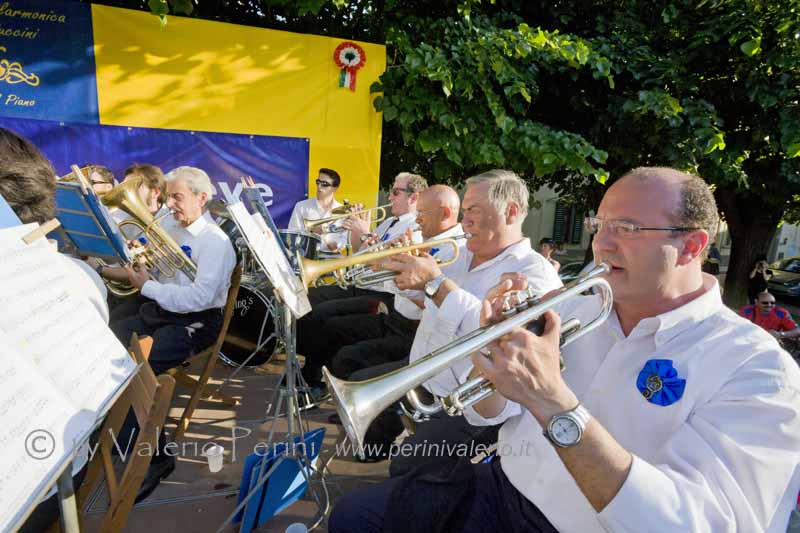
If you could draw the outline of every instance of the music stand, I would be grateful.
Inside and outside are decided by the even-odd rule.
[[[75,182],[57,181],[55,197],[56,209],[56,217],[61,224],[63,230],[56,234],[67,239],[67,244],[71,245],[77,255],[96,257],[108,262],[131,263],[131,257],[126,242],[117,225],[111,218],[108,212],[77,167],[73,164],[73,170],[79,181]]]
[[[270,404],[273,416],[265,450],[275,449],[278,442],[275,437],[276,424],[281,414],[282,405],[286,405],[287,432],[282,442],[286,451],[267,468],[260,468],[258,478],[249,491],[218,530],[222,531],[235,520],[257,495],[262,494],[261,488],[286,461],[295,463],[317,505],[319,517],[309,529],[312,529],[321,523],[328,511],[329,499],[323,472],[321,479],[325,500],[324,508],[317,490],[310,484],[310,476],[314,469],[306,451],[304,436],[308,431],[307,423],[303,421],[297,400],[298,389],[309,388],[302,378],[296,352],[296,320],[311,310],[304,286],[289,264],[288,257],[279,246],[280,236],[260,221],[272,220],[259,195],[249,194],[249,189],[253,188],[253,182],[243,178],[245,195],[256,212],[256,216],[250,213],[241,202],[228,203],[228,212],[257,262],[272,284],[279,304],[275,317],[279,336],[283,341],[286,353],[286,364],[280,380],[286,383],[284,388],[276,387]],[[295,499],[303,495],[298,493]]]

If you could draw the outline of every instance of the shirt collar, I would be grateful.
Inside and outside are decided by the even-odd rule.
[[[529,238],[523,238],[523,239],[509,246],[499,254],[493,258],[470,270],[469,265],[472,263],[473,255],[465,245],[463,257],[466,262],[466,267],[468,272],[476,272],[486,268],[491,268],[491,266],[502,261],[507,257],[511,257],[516,260],[521,260],[528,256],[532,251]]]
[[[654,317],[650,317],[640,321],[631,333],[631,336],[638,336],[650,334],[654,334],[656,347],[664,344],[681,333],[693,327],[719,311],[723,306],[718,283],[715,277],[703,273],[704,292],[699,296],[677,308]]]
[[[191,235],[195,237],[199,235],[208,225],[212,221],[210,213],[206,210],[201,217],[185,228]]]
[[[416,219],[416,214],[415,210],[410,212],[406,213],[397,217],[393,217],[398,219],[398,222],[405,222]]]
[[[311,197],[318,212],[323,213],[325,217],[329,216],[331,211],[336,208],[341,206],[342,204],[338,202],[334,197],[331,204],[330,211],[326,211],[323,208],[316,197],[316,196]]]
[[[461,224],[457,223],[456,225],[449,229],[431,238],[430,240],[435,240],[452,237],[456,236],[463,235],[463,230]]]

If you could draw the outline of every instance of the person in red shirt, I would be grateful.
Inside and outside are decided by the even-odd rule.
[[[755,305],[748,305],[741,308],[740,314],[766,330],[775,337],[779,339],[787,339],[800,337],[800,328],[792,318],[790,313],[785,309],[777,306],[773,295],[766,291],[758,294]]]

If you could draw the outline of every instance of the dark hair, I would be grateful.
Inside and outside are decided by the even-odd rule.
[[[539,242],[540,245],[545,244],[547,244],[551,246],[554,246],[554,242],[553,239],[545,237],[546,238],[542,238]]]
[[[88,164],[81,168],[86,176],[86,178],[91,180],[91,173],[97,173],[102,179],[106,184],[115,185],[115,178],[113,173],[106,167],[100,165]]]
[[[166,183],[164,175],[161,169],[155,165],[135,163],[124,170],[124,177],[126,178],[131,175],[134,175],[142,177],[147,187],[152,190],[157,189],[161,191],[162,197],[165,195],[166,189]]]
[[[327,175],[331,178],[334,187],[339,187],[341,180],[340,175],[334,170],[327,168],[320,168],[318,173]]]
[[[55,189],[56,173],[50,161],[28,140],[5,128],[0,128],[0,193],[23,223],[37,222],[41,224],[55,218]]]

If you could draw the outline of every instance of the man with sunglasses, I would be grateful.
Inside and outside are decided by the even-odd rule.
[[[356,251],[380,241],[392,240],[404,234],[407,230],[415,225],[417,205],[420,193],[427,188],[427,181],[421,176],[405,172],[402,172],[396,176],[389,195],[391,206],[391,214],[370,234],[369,220],[361,217],[349,217],[342,226],[350,231],[352,250]],[[419,236],[417,232],[417,241]]]
[[[757,325],[761,327],[777,339],[791,339],[800,337],[800,328],[786,309],[776,306],[775,296],[766,291],[758,294],[756,301],[756,305],[748,305],[741,308],[740,314]]]
[[[631,531],[748,531],[785,532],[800,486],[800,369],[772,337],[723,305],[717,280],[701,270],[709,236],[715,234],[718,220],[714,196],[700,178],[667,168],[637,168],[610,186],[588,228],[596,232],[592,244],[595,260],[612,268],[605,276],[613,291],[613,309],[607,321],[561,350],[559,346],[562,319],[577,318],[584,324],[596,316],[602,301],[597,295],[576,297],[544,313],[544,331],[540,336],[518,327],[471,356],[474,368],[460,379],[480,374],[491,381],[497,392],[464,411],[471,424],[484,425],[506,419],[498,438],[498,459],[466,468],[435,485],[417,473],[346,495],[339,500],[329,520],[329,531],[380,531],[385,523],[399,530],[413,516],[415,529],[470,532],[485,531],[582,532]],[[528,286],[523,275],[505,275],[482,303],[481,324],[502,321],[502,297]]]
[[[341,316],[376,312],[381,303],[388,308],[392,307],[395,294],[382,286],[377,286],[372,289],[364,289],[352,286],[345,289],[335,286],[324,286],[310,289],[308,294],[313,310],[297,322],[297,352],[308,357],[302,374],[312,389],[312,396],[321,396],[325,389],[321,381],[321,366],[326,358],[314,354],[327,353],[327,337],[319,333],[330,319]],[[427,188],[427,181],[421,176],[404,172],[397,175],[390,193],[391,213],[373,232],[369,234],[369,222],[361,217],[353,216],[344,221],[343,227],[349,230],[354,252],[380,241],[389,242],[410,235],[411,242],[421,242],[421,233],[416,230],[416,211],[420,193]]]
[[[340,184],[340,175],[334,170],[320,167],[316,181],[317,189],[315,196],[296,203],[293,209],[287,229],[293,231],[306,232],[304,219],[314,220],[331,216],[331,212],[342,204],[335,199],[335,194]],[[329,249],[337,249],[344,244],[343,237],[336,234],[326,235],[325,243]]]

